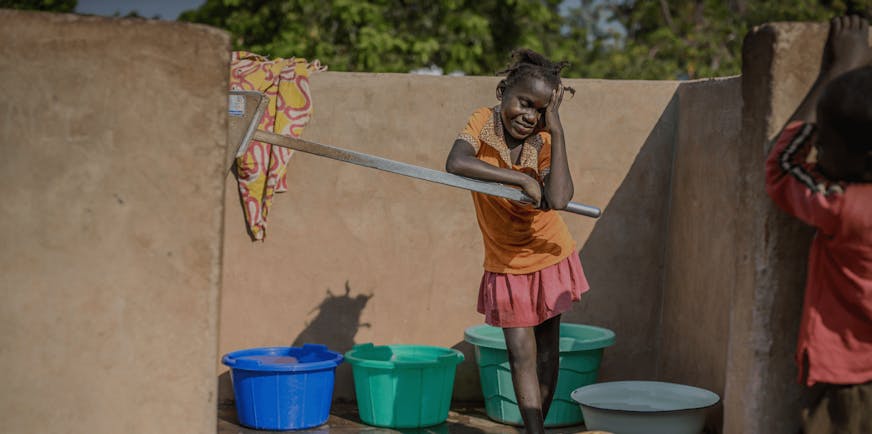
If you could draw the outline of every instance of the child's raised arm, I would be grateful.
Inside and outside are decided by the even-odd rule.
[[[872,50],[869,46],[868,39],[869,26],[867,20],[858,16],[844,16],[831,19],[828,39],[825,46],[819,74],[817,79],[802,102],[789,120],[788,124],[797,121],[815,123],[817,119],[817,105],[824,87],[836,77],[853,69],[867,65],[872,61]]]
[[[574,194],[574,188],[568,166],[563,128],[559,116],[559,108],[565,93],[565,87],[561,85],[554,90],[545,114],[545,128],[549,130],[551,138],[551,154],[550,171],[544,176],[544,189],[543,194],[550,209],[564,209]]]
[[[844,145],[836,138],[827,101],[821,106],[821,98],[832,99],[824,95],[824,89],[840,75],[869,64],[872,60],[872,50],[868,42],[869,26],[866,20],[856,16],[832,19],[818,78],[802,102],[778,135],[770,151],[766,164],[766,191],[776,204],[790,214],[826,233],[832,233],[838,225],[838,217],[842,203],[843,188],[838,181],[847,180],[845,174],[854,176],[855,168],[845,171],[844,162],[856,163],[855,159],[845,157]],[[818,146],[819,154],[816,163],[809,163],[807,159],[814,145]],[[819,119],[819,112],[828,115]],[[832,155],[841,155],[838,160]]]

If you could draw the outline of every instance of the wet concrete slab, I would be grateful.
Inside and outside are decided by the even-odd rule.
[[[376,427],[364,424],[360,419],[355,403],[335,403],[331,408],[331,414],[326,424],[306,430],[291,431],[301,433],[316,433],[327,434],[331,433],[412,434],[519,434],[524,432],[522,428],[498,423],[488,418],[484,408],[474,404],[464,405],[455,405],[451,410],[446,421],[442,424],[431,427],[416,429],[395,429]],[[235,408],[231,405],[221,405],[218,410],[218,419],[217,434],[252,434],[271,433],[275,431],[264,431],[251,429],[240,426],[237,422]],[[574,434],[579,433],[598,434],[603,432],[586,431],[584,425],[553,428],[547,430],[547,434]]]

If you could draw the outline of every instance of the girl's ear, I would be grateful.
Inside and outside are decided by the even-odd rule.
[[[506,87],[506,82],[505,80],[501,80],[496,89],[496,96],[497,100],[502,100],[502,97]]]

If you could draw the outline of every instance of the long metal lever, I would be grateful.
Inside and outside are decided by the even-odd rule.
[[[264,102],[266,97],[258,92],[231,91],[231,96],[254,98],[257,109],[250,108],[240,110],[240,120],[234,121],[232,115],[229,137],[242,134],[241,143],[235,155],[243,155],[251,140],[255,140],[328,158],[441,184],[528,203],[533,201],[520,190],[502,184],[475,180],[440,171],[391,160],[359,152],[276,134],[251,127],[258,125],[266,106]],[[601,209],[576,202],[571,202],[562,210],[598,219],[601,214]],[[252,117],[248,125],[246,122],[248,117]]]

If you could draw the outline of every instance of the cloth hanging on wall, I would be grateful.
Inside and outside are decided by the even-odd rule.
[[[312,115],[312,102],[309,80],[310,74],[326,70],[317,60],[310,62],[301,58],[271,58],[244,51],[232,52],[231,62],[230,89],[262,92],[270,98],[268,108],[260,122],[258,129],[299,138]],[[268,215],[275,193],[287,191],[287,164],[293,154],[292,150],[253,140],[245,153],[236,159],[236,174],[240,196],[250,236],[255,240],[264,240]]]

